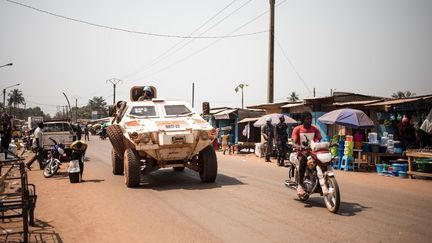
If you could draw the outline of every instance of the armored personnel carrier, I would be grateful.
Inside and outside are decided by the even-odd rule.
[[[157,89],[152,86],[133,86],[130,91],[130,102],[122,101],[116,103],[112,123],[107,129],[107,133],[112,146],[112,167],[114,176],[124,174],[126,187],[136,187],[140,185],[141,174],[147,174],[161,168],[171,168],[175,171],[183,171],[186,167],[199,173],[200,178],[202,182],[214,182],[217,175],[217,159],[215,151],[211,145],[216,136],[216,130],[200,116],[193,109],[189,104],[183,101],[168,101],[157,97]]]

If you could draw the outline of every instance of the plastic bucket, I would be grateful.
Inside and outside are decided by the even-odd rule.
[[[385,164],[376,164],[376,168],[377,172],[379,175],[383,175],[384,165]]]
[[[408,178],[408,175],[406,171],[399,171],[399,177],[402,178]]]
[[[81,181],[80,178],[80,172],[75,172],[71,173],[68,173],[69,177],[70,183],[79,183]]]
[[[393,165],[392,163],[393,171],[397,172],[401,170],[400,164],[394,163]]]
[[[399,164],[400,170],[399,171],[407,172],[408,170],[408,164]]]
[[[348,142],[352,142],[353,140],[353,136],[349,135],[346,136],[346,141]]]

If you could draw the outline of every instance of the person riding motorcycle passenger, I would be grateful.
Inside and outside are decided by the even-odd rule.
[[[271,162],[270,160],[270,156],[272,153],[273,148],[274,130],[274,126],[270,123],[272,122],[272,118],[271,117],[267,117],[266,120],[266,124],[263,126],[261,131],[262,135],[266,142],[265,157],[265,161],[267,162]]]
[[[322,139],[319,129],[315,126],[311,124],[312,120],[312,116],[310,112],[304,112],[301,117],[301,124],[295,127],[292,134],[292,139],[297,148],[301,150],[302,145],[305,145],[309,141],[319,142]],[[298,154],[300,163],[299,168],[299,182],[297,188],[297,194],[304,195],[305,193],[303,186],[304,175],[306,170],[307,162],[307,157],[300,152]]]
[[[279,116],[279,118],[280,122],[276,125],[275,139],[277,147],[278,154],[277,157],[278,165],[280,166],[284,165],[284,161],[287,151],[288,134],[287,132],[288,126],[285,122],[285,119],[283,114]]]
[[[153,94],[152,90],[150,86],[144,86],[144,87],[138,99],[138,101],[149,100],[151,100],[153,98]]]

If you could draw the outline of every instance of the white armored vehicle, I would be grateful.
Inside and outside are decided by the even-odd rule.
[[[129,187],[140,186],[140,174],[147,174],[160,168],[172,168],[176,171],[183,171],[185,167],[198,172],[202,182],[214,182],[217,175],[217,158],[211,142],[217,137],[215,129],[196,113],[190,105],[182,101],[167,101],[156,97],[157,92],[154,86],[133,86],[130,92],[130,102],[121,101],[116,104],[116,111],[111,124],[106,131],[113,147],[112,152],[112,162],[113,174],[118,175],[124,174],[125,184]]]

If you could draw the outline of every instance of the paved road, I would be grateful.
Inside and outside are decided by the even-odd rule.
[[[286,176],[286,169],[263,161],[251,155],[235,156],[218,154],[219,166],[219,173],[215,183],[205,184],[200,183],[198,174],[187,169],[183,172],[175,172],[170,169],[159,170],[144,180],[142,186],[133,190],[126,187],[122,176],[114,176],[111,172],[110,145],[108,140],[102,141],[93,136],[87,154],[89,159],[86,163],[84,178],[87,182],[71,185],[65,173],[50,179],[43,179],[40,171],[30,171],[30,180],[38,185],[38,201],[36,212],[38,227],[33,228],[32,240],[41,242],[43,238],[46,242],[295,242],[426,242],[432,238],[431,222],[432,214],[432,181],[403,179],[378,176],[374,173],[352,172],[335,172],[341,189],[342,203],[338,214],[332,214],[327,211],[322,199],[317,195],[312,197],[307,204],[297,201],[295,191],[286,188],[283,184]]]

